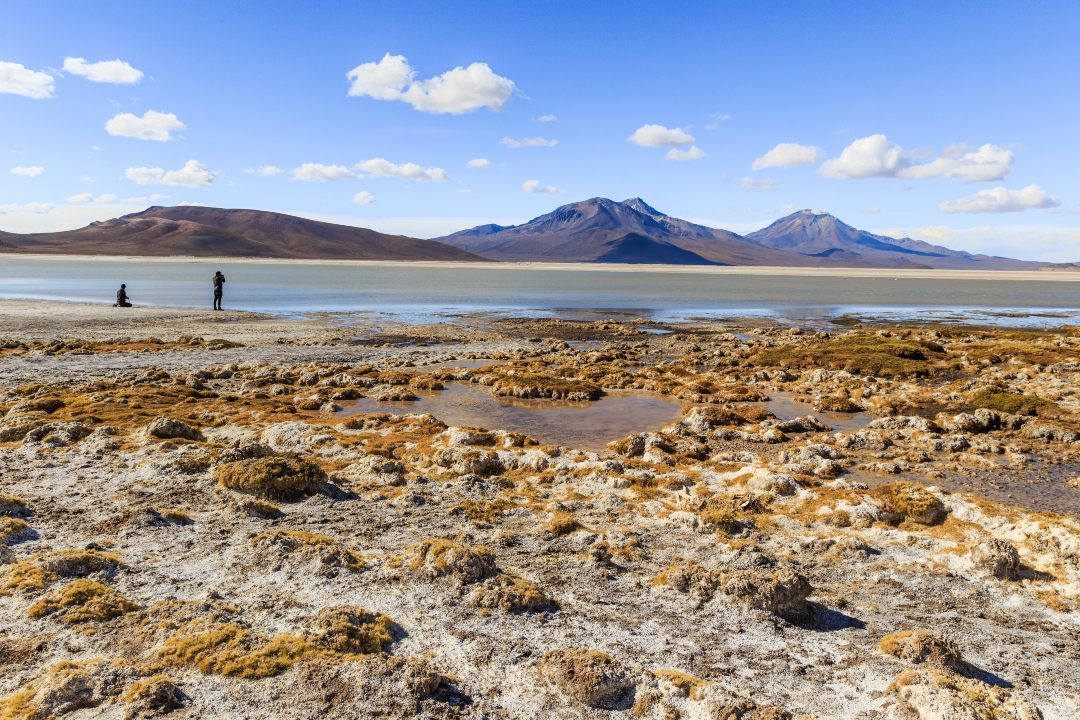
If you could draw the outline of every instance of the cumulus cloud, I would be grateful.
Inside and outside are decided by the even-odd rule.
[[[534,147],[553,147],[558,144],[558,140],[538,137],[519,139],[504,137],[499,143],[509,148]]]
[[[898,172],[910,164],[902,149],[897,145],[888,140],[885,134],[875,134],[854,141],[843,150],[839,157],[826,161],[821,168],[821,174],[830,177],[844,179],[857,179],[875,177],[896,177]]]
[[[374,203],[376,199],[374,195],[367,191],[360,191],[353,196],[352,201],[354,204],[363,205],[368,205]]]
[[[669,160],[683,161],[701,159],[707,154],[695,145],[691,145],[690,147],[685,149],[679,148],[671,148],[665,154],[665,158]]]
[[[537,118],[537,122],[542,123],[550,123],[558,121],[558,117],[553,114],[547,114],[541,116]]]
[[[628,139],[632,143],[640,146],[651,147],[672,147],[690,144],[695,140],[693,136],[681,128],[669,128],[656,124],[647,124],[638,128]]]
[[[178,120],[176,114],[148,110],[140,117],[130,113],[120,113],[108,120],[105,125],[105,129],[110,135],[162,142],[174,139],[171,133],[185,129],[184,123]]]
[[[433,167],[425,168],[415,163],[395,164],[383,158],[373,158],[357,164],[356,168],[377,177],[396,177],[416,181],[445,181],[449,179],[447,173],[441,168]]]
[[[127,178],[140,185],[162,185],[192,187],[207,187],[215,181],[216,175],[196,160],[188,160],[180,170],[167,170],[157,167],[130,167],[124,172]]]
[[[250,168],[246,168],[244,172],[251,175],[264,176],[274,176],[282,174],[285,171],[279,167],[272,165],[265,165],[260,167]]]
[[[1052,262],[1072,262],[1080,258],[1080,229],[1044,224],[1009,225],[963,227],[933,226],[917,228],[890,228],[874,231],[887,236],[899,238],[908,237],[969,252]]]
[[[129,64],[118,59],[91,63],[82,58],[66,57],[63,64],[63,70],[70,74],[83,77],[92,82],[118,84],[136,84],[142,79],[143,73]]]
[[[37,177],[44,173],[45,169],[39,166],[18,166],[11,168],[10,173],[17,176],[31,178]]]
[[[315,163],[305,163],[292,170],[292,177],[297,180],[318,182],[349,179],[355,177],[354,173],[347,167],[339,165],[331,165]]]
[[[54,97],[54,78],[47,73],[31,70],[18,63],[0,61],[0,93],[14,94],[33,99],[46,99]]]
[[[348,96],[364,96],[379,100],[405,102],[418,111],[439,114],[463,114],[486,108],[500,112],[509,101],[515,88],[513,81],[497,74],[485,63],[475,62],[465,67],[456,67],[440,75],[424,80],[416,80],[417,73],[409,64],[405,56],[387,53],[377,62],[364,63],[346,73],[350,83]]]
[[[949,178],[973,182],[984,182],[1000,180],[1010,172],[1014,157],[1012,151],[992,144],[985,144],[975,149],[962,144],[948,146],[930,162],[914,162],[914,160],[934,154],[926,151],[905,151],[882,134],[876,134],[854,141],[844,149],[839,157],[826,161],[821,168],[821,173],[828,177],[851,179],[878,177],[913,179]]]
[[[474,158],[469,160],[466,164],[466,167],[482,169],[490,168],[492,164],[490,160],[486,158]]]
[[[549,195],[561,194],[564,190],[548,185],[546,186],[541,184],[539,180],[531,179],[522,183],[522,190],[527,193],[544,194],[551,194]]]
[[[968,196],[944,202],[939,206],[942,211],[948,213],[996,213],[1019,212],[1030,209],[1045,209],[1058,207],[1062,204],[1060,198],[1050,195],[1039,186],[1032,184],[1018,190],[1010,190],[1002,186],[984,190]]]
[[[774,180],[766,179],[758,179],[746,177],[739,180],[738,183],[741,187],[752,190],[771,191],[775,190],[778,186]]]
[[[1014,157],[1012,151],[992,144],[985,144],[974,150],[963,144],[946,147],[936,159],[928,163],[914,164],[901,170],[898,176],[912,179],[935,178],[952,178],[961,179],[967,182],[985,182],[1001,180],[1008,174],[1011,169]]]
[[[0,205],[0,215],[9,215],[26,214],[37,215],[50,213],[56,205],[49,203],[31,202],[20,205],[18,204],[6,204]]]
[[[818,147],[793,143],[779,143],[762,156],[754,160],[752,164],[752,170],[758,170],[775,167],[790,167],[818,163],[824,155],[824,151]]]

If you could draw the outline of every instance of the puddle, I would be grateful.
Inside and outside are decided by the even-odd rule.
[[[1080,494],[1066,486],[1067,479],[1080,473],[1080,464],[1069,463],[1061,465],[1030,468],[1013,468],[1003,464],[1000,470],[986,469],[973,476],[948,473],[942,478],[925,478],[914,473],[899,476],[878,474],[857,470],[842,477],[876,487],[901,480],[917,481],[923,484],[936,486],[948,491],[971,494],[1037,511],[1043,511],[1080,516]]]
[[[497,360],[487,359],[461,359],[459,360],[451,360],[432,363],[419,364],[414,367],[418,370],[429,371],[442,369],[457,368],[474,369],[497,363]]]
[[[831,426],[834,431],[854,431],[864,427],[874,418],[866,413],[845,413],[817,411],[811,403],[802,402],[794,399],[794,394],[785,392],[772,392],[768,401],[749,404],[765,407],[781,419],[788,420],[807,415],[813,415],[823,422]]]
[[[594,402],[572,402],[541,400],[520,400],[496,397],[480,386],[462,383],[452,383],[443,391],[421,395],[419,400],[411,402],[383,402],[364,397],[341,411],[342,416],[365,413],[429,413],[450,426],[467,426],[521,432],[543,443],[587,450],[602,450],[607,443],[634,433],[657,429],[682,417],[680,402],[651,394],[631,391],[612,391]]]

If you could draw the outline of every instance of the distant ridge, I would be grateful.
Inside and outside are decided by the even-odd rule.
[[[383,234],[372,230],[311,220],[278,213],[254,210],[236,210],[191,206],[155,207],[144,211],[100,222],[72,231],[23,235],[0,233],[0,252],[103,255],[230,257],[305,259],[475,261],[482,259],[466,251],[435,241]]]
[[[637,197],[619,202],[600,197],[564,205],[518,226],[484,224],[431,240],[384,234],[369,229],[317,221],[274,212],[194,206],[157,207],[65,232],[26,234],[0,232],[0,253],[279,258],[286,259],[566,262],[703,265],[1003,270],[1074,268],[1074,263],[1054,264],[972,254],[908,238],[893,238],[859,230],[822,211],[800,210],[745,236],[666,215]]]
[[[896,239],[856,229],[825,212],[801,210],[745,236],[668,216],[637,197],[618,202],[601,197],[565,205],[517,226],[482,225],[436,239],[492,260],[559,262],[608,262],[846,267],[981,269],[1037,269],[1047,264],[973,254],[906,238]]]

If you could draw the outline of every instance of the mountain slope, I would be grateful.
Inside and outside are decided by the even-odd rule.
[[[12,234],[0,235],[0,252],[64,253],[69,254],[159,256],[174,255],[310,259],[475,261],[481,259],[470,253],[435,241],[383,234],[372,230],[311,220],[273,212],[180,206],[176,207],[152,207],[142,212],[100,222],[72,231],[25,235]]]
[[[668,216],[649,206],[639,198],[618,202],[605,198],[593,198],[588,200],[565,205],[521,225],[507,227],[488,225],[481,226],[436,239],[490,259],[511,261],[586,262],[614,262],[610,242],[632,235],[638,238],[623,244],[634,244],[633,262],[665,263],[664,257],[680,257],[683,264],[693,255],[699,256],[707,264],[789,264],[800,259],[784,252],[753,245],[733,233],[706,227]],[[690,254],[673,254],[670,246],[674,246]],[[641,238],[652,240],[652,244],[643,243]]]
[[[703,257],[671,243],[653,239],[637,233],[629,233],[621,237],[604,243],[606,250],[592,261],[600,263],[705,265],[714,264]]]
[[[765,228],[747,235],[748,240],[763,246],[845,264],[896,267],[902,266],[959,269],[1022,269],[1042,265],[1038,263],[972,254],[908,238],[896,239],[859,230],[826,213],[809,210],[802,210],[780,219]]]

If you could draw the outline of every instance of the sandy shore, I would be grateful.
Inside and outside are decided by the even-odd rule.
[[[37,259],[78,260],[105,262],[145,263],[149,262],[239,264],[274,264],[387,267],[463,268],[535,271],[693,274],[853,278],[888,278],[1080,282],[1080,272],[1035,270],[1027,271],[983,270],[856,268],[825,268],[769,266],[697,266],[675,265],[524,262],[391,261],[335,260],[174,256],[170,257],[27,254],[20,253],[12,257]]]

